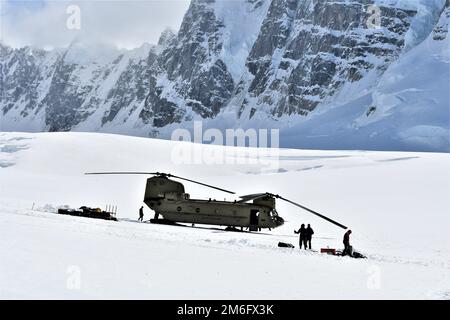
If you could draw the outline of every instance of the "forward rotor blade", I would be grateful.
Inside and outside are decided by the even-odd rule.
[[[327,221],[336,225],[343,229],[347,229],[347,227],[315,211],[304,206],[287,199],[278,195],[274,195],[278,198],[290,203],[307,211]]]
[[[189,179],[173,175],[169,174],[166,176],[188,181],[194,183],[211,188],[228,193],[233,194],[235,194],[236,193],[225,189],[224,189],[210,185],[204,183]]]
[[[89,173],[85,173],[85,175],[159,175],[160,173],[141,172],[93,172]]]

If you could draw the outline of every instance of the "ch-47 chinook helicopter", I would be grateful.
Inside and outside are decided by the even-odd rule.
[[[185,192],[184,185],[169,178],[174,178],[187,181],[235,195],[234,192],[196,181],[166,173],[156,172],[152,173],[142,172],[98,172],[85,174],[90,175],[152,175],[153,177],[147,179],[144,202],[149,208],[155,212],[155,217],[149,221],[153,223],[170,224],[181,223],[215,225],[224,226],[231,228],[247,228],[251,231],[257,231],[266,228],[270,229],[278,227],[284,224],[284,219],[278,215],[275,206],[275,199],[284,200],[344,229],[347,227],[321,214],[281,196],[269,193],[261,193],[242,196],[236,201],[224,201],[191,199],[189,194]]]

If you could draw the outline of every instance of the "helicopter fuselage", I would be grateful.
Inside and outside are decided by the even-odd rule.
[[[225,201],[190,199],[189,194],[185,193],[184,186],[180,183],[164,177],[153,177],[146,180],[147,184],[144,201],[149,208],[156,212],[156,217],[160,215],[165,219],[172,222],[196,224],[201,224],[225,226],[230,227],[248,227],[251,231],[255,231],[265,228],[275,228],[283,224],[284,220],[278,215],[275,209],[275,200],[270,198],[254,200],[254,203],[244,203],[233,201]]]

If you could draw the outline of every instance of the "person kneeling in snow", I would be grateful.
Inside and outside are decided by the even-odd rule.
[[[351,245],[350,244],[350,235],[352,232],[353,231],[349,230],[344,234],[343,242],[344,246],[344,249],[342,253],[343,256],[347,255],[352,256],[353,256],[353,250]]]

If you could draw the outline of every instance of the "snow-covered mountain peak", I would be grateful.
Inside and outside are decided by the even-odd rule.
[[[173,41],[176,36],[176,31],[171,28],[166,28],[161,34],[158,40],[158,45],[161,46],[167,46]]]
[[[281,142],[292,147],[431,150],[448,151],[450,147],[448,139],[439,144],[425,138],[416,143],[399,138],[412,128],[425,125],[439,128],[433,132],[448,132],[450,125],[436,119],[450,106],[448,95],[424,89],[428,86],[419,79],[438,79],[442,84],[450,81],[445,64],[439,69],[426,69],[431,65],[410,60],[410,52],[421,62],[430,60],[418,55],[424,45],[442,61],[449,60],[449,53],[435,42],[435,38],[445,37],[445,30],[439,17],[448,1],[442,0],[297,0],[249,0],[229,1],[193,0],[185,15],[179,31],[163,31],[158,45],[145,45],[132,51],[120,50],[106,46],[74,43],[67,49],[28,55],[23,50],[0,47],[2,130],[98,131],[167,138],[175,127],[192,128],[194,120],[203,120],[204,126],[224,130],[228,128],[281,128]],[[420,65],[423,69],[417,71],[415,84],[406,82],[400,73],[390,78],[397,64],[402,64],[405,71],[414,70]],[[374,4],[380,7],[381,27],[373,28],[368,23]],[[408,105],[410,100],[416,101],[415,110],[436,112],[434,117],[413,117]],[[392,125],[385,116],[395,112],[395,120],[403,124],[401,132],[391,132]],[[397,82],[402,82],[411,97],[405,100],[403,94],[380,94],[380,92],[396,92]],[[434,107],[429,109],[431,94]]]

